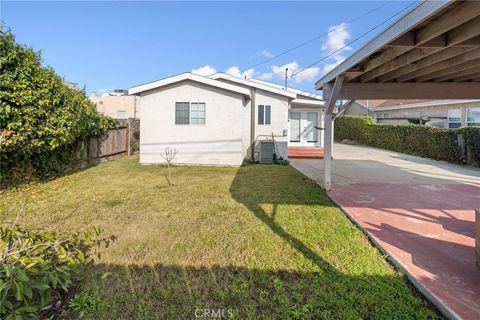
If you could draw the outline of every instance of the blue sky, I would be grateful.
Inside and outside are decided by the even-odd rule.
[[[286,65],[292,70],[300,70],[344,45],[409,5],[412,1],[349,1],[287,2],[138,2],[116,1],[90,2],[20,2],[0,1],[0,14],[3,24],[15,34],[18,42],[29,45],[42,52],[45,65],[50,65],[66,80],[86,86],[88,92],[101,92],[115,88],[125,88],[191,70],[205,75],[215,71],[244,74],[276,83],[283,83],[282,76]],[[314,83],[322,74],[371,38],[387,25],[352,44],[348,48],[289,80],[290,86],[314,92]],[[283,56],[251,69],[248,67],[334,28],[335,29],[326,36]],[[353,23],[345,23],[386,3],[381,9]]]

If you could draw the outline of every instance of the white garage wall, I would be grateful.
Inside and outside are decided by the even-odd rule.
[[[178,152],[173,163],[184,164],[229,165],[240,165],[246,156],[249,143],[249,124],[250,110],[242,95],[190,81],[186,81],[166,87],[146,92],[141,95],[141,101],[140,116],[141,120],[140,137],[140,164],[162,163],[166,162],[159,153],[163,153],[166,147],[176,148]],[[206,125],[175,125],[175,102],[206,102]]]

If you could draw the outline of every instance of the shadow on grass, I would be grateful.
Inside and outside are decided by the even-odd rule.
[[[172,265],[135,266],[105,265],[100,264],[91,267],[97,278],[90,286],[100,285],[103,289],[105,299],[110,306],[105,312],[96,314],[95,319],[149,319],[153,318],[168,319],[188,319],[195,318],[195,309],[223,309],[232,313],[239,319],[257,319],[261,318],[280,319],[433,319],[437,315],[417,297],[411,294],[402,277],[378,276],[348,276],[337,273],[330,266],[319,272],[298,272],[283,270],[273,271],[230,266],[188,267]]]
[[[340,271],[292,233],[281,223],[279,207],[286,204],[334,207],[319,187],[296,171],[285,167],[271,167],[265,171],[264,167],[247,165],[239,169],[229,190],[234,200],[242,204],[277,236],[311,263],[293,270],[285,268],[290,264],[282,264],[282,259],[292,259],[291,255],[273,262],[273,266],[265,268],[227,265],[218,265],[213,261],[205,266],[184,266],[167,264],[135,265],[96,264],[91,266],[87,287],[101,286],[106,300],[110,307],[107,311],[95,314],[95,318],[189,319],[195,318],[197,309],[223,310],[226,314],[239,319],[391,319],[430,319],[438,317],[435,311],[408,286],[404,277],[391,273],[386,275],[381,272],[361,272],[357,275],[349,275]],[[266,212],[265,205],[272,209]]]

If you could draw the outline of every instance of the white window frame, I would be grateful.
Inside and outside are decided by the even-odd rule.
[[[469,118],[468,114],[470,110],[474,109],[478,109],[478,111],[480,111],[480,107],[470,107],[472,108],[467,108],[466,111],[466,125],[469,126],[476,125],[474,124],[480,125],[480,121],[469,121],[469,119],[467,118]]]
[[[183,126],[188,125],[201,126],[206,125],[207,104],[206,102],[198,101],[176,101],[174,106],[175,110],[174,111],[175,115],[175,119],[174,121],[175,125],[179,125]],[[191,108],[192,104],[204,104],[205,108],[204,109],[204,123],[192,123],[192,115]],[[188,119],[189,123],[184,123],[186,124],[181,123],[177,123],[176,109],[177,103],[188,103]]]
[[[447,114],[447,127],[450,129],[453,129],[461,127],[462,123],[462,110],[460,109],[448,109]],[[459,117],[454,116],[456,117],[451,116],[451,112],[453,112],[454,111],[458,111],[459,113]],[[451,124],[459,124],[459,126],[457,127],[451,128],[450,125]],[[451,121],[451,118],[457,118],[460,120]]]
[[[206,117],[207,109],[206,102],[194,101],[192,102],[190,102],[189,109],[190,125],[206,125]],[[202,123],[192,123],[192,112],[191,110],[192,104],[198,104],[196,105],[203,104],[204,106],[204,116],[203,118],[204,122]],[[196,117],[198,118],[196,119],[202,119],[200,118]]]
[[[259,104],[257,107],[257,125],[266,126],[267,126],[271,125],[272,121],[271,122],[272,116],[272,109],[271,105],[263,104]],[[270,111],[269,116],[269,122],[267,125],[266,120],[266,107],[269,107]],[[263,109],[263,114],[262,123],[259,123],[260,117],[260,107],[264,108]]]

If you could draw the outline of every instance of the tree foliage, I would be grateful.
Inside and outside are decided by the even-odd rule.
[[[96,111],[95,107],[87,98],[84,91],[74,90],[68,87],[52,68],[42,66],[41,54],[26,46],[16,43],[14,35],[9,31],[5,31],[0,27],[0,133],[3,137],[1,155],[1,165],[2,177],[7,180],[15,178],[15,171],[24,173],[28,168],[33,176],[44,177],[61,170],[62,164],[68,163],[68,155],[72,153],[79,141],[93,137],[102,135],[115,126],[115,121],[101,115]]]

